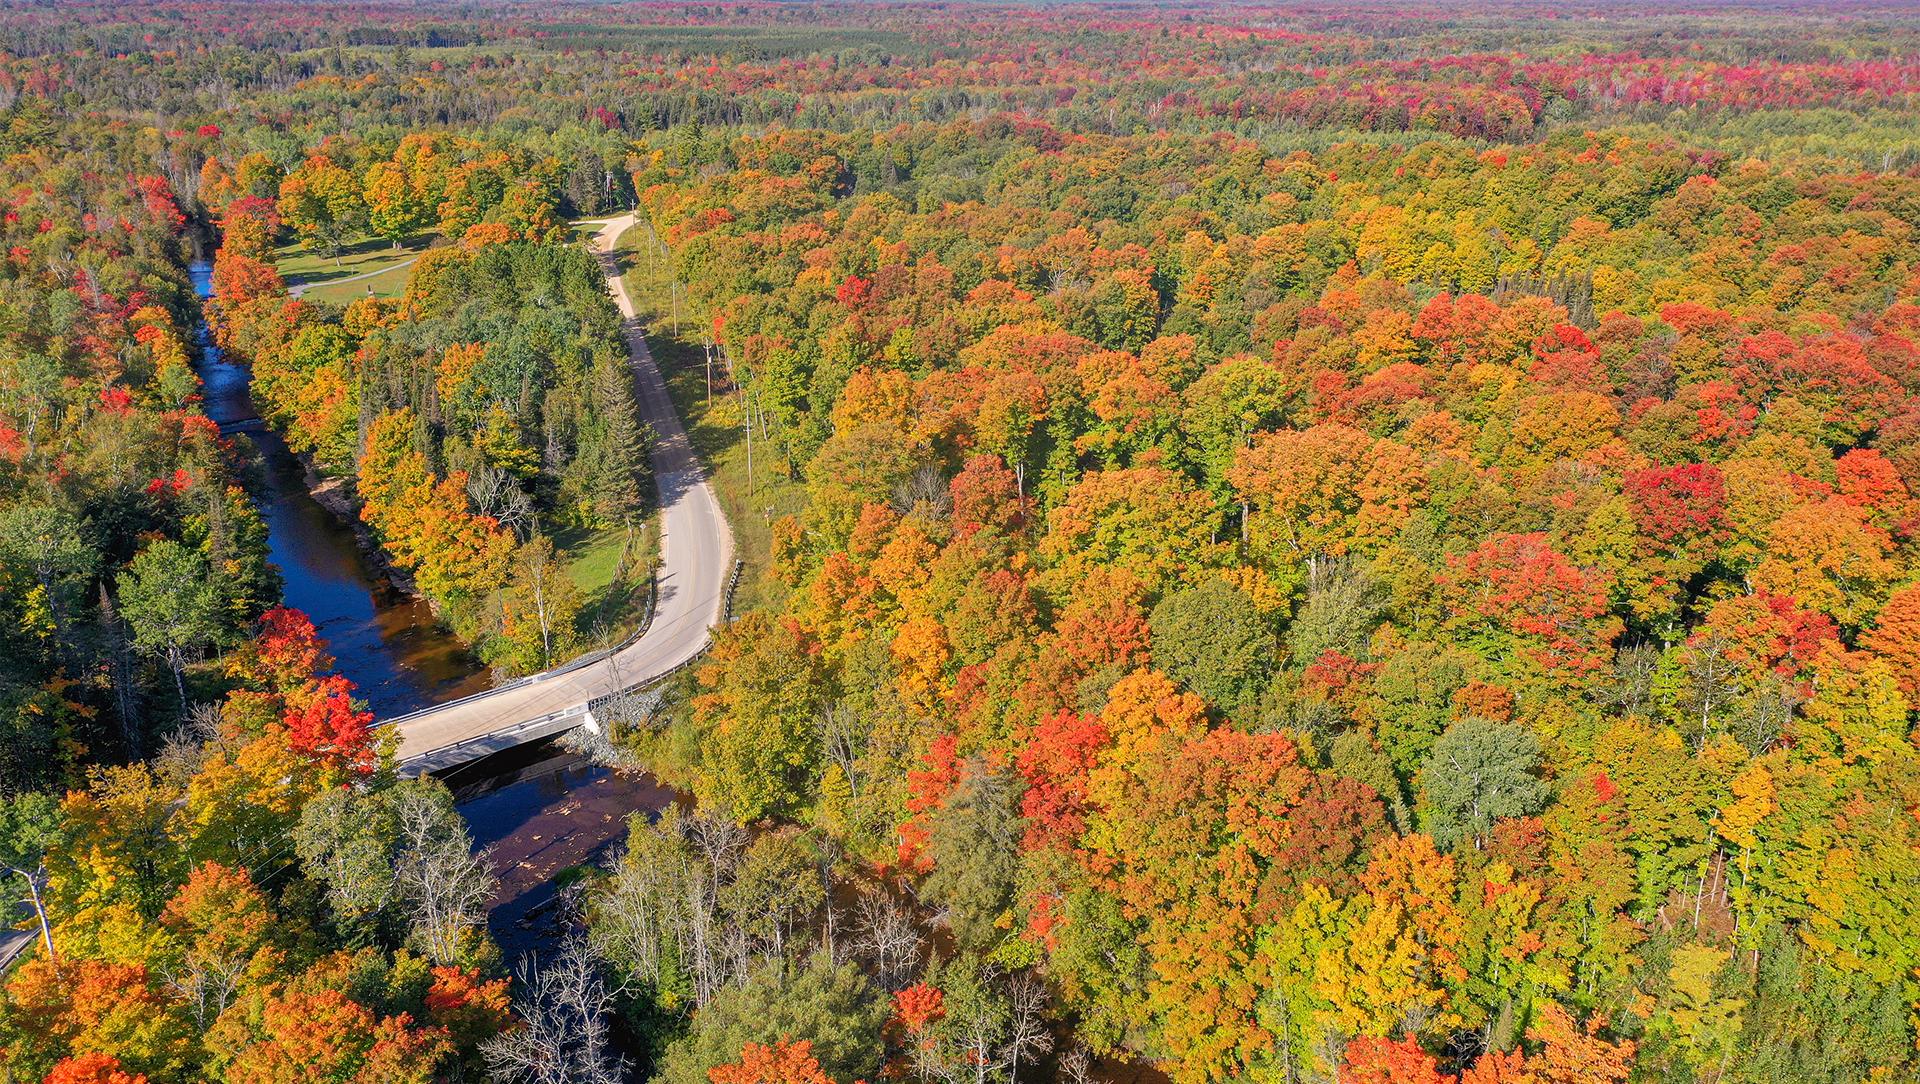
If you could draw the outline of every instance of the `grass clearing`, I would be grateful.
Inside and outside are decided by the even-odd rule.
[[[707,322],[688,314],[682,297],[678,334],[675,330],[669,294],[669,262],[655,248],[650,256],[642,247],[649,237],[645,226],[638,226],[621,237],[618,247],[627,265],[625,284],[647,329],[648,344],[695,450],[706,467],[734,534],[737,556],[748,564],[735,601],[736,612],[781,603],[788,589],[774,577],[763,575],[769,566],[772,524],[782,516],[800,513],[805,503],[804,487],[793,477],[792,468],[769,447],[755,441],[752,478],[748,476],[745,436],[738,394],[724,387],[724,369],[715,361],[715,395],[709,405],[706,384],[706,358],[700,335]]]
[[[413,266],[409,263],[403,266],[396,266],[366,278],[343,282],[325,283],[308,286],[300,295],[307,300],[344,306],[367,296],[386,298],[398,297],[403,294]]]
[[[627,638],[645,617],[649,601],[648,582],[657,558],[657,527],[653,518],[631,529],[616,527],[593,531],[571,527],[552,536],[569,575],[585,599],[579,625],[595,646],[607,646]]]
[[[389,241],[379,238],[366,238],[342,246],[338,259],[324,249],[312,250],[296,243],[282,246],[275,253],[276,267],[290,286],[316,287],[339,279],[372,271],[415,257],[429,246],[435,235],[421,234],[404,242],[397,248]]]

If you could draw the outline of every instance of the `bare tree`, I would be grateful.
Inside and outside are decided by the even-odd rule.
[[[952,497],[947,481],[939,469],[931,464],[923,466],[894,486],[893,499],[895,507],[903,514],[911,513],[917,508],[925,508],[935,519],[946,519],[952,512]]]
[[[704,811],[682,818],[678,822],[687,841],[716,875],[711,881],[710,890],[717,895],[722,879],[731,875],[750,842],[748,832],[722,811]]]
[[[573,936],[564,941],[557,955],[543,967],[533,958],[524,959],[515,972],[523,991],[515,1006],[520,1026],[484,1042],[482,1052],[494,1080],[514,1084],[621,1084],[628,1065],[613,1049],[610,1022],[614,995],[602,976],[603,961],[584,937]]]
[[[920,935],[912,916],[907,909],[885,893],[876,891],[863,894],[857,904],[854,919],[855,935],[853,941],[855,950],[863,956],[876,980],[889,992],[903,989],[915,980],[914,970],[921,953]]]
[[[1019,1071],[1024,1058],[1030,1053],[1039,1054],[1051,1048],[1052,1038],[1046,1027],[1043,1013],[1049,999],[1044,982],[1030,972],[1023,972],[1011,978],[1007,984],[1008,1020],[1005,1039],[1001,1046],[1009,1084],[1017,1084]]]
[[[627,981],[660,987],[673,979],[668,966],[678,966],[693,986],[696,1006],[704,1006],[717,991],[744,976],[751,953],[746,932],[725,919],[720,906],[721,891],[732,881],[747,843],[747,833],[724,816],[705,811],[689,814],[671,808],[656,825],[634,824],[627,853],[620,858],[605,889],[595,897],[592,930],[596,945],[626,972]]]
[[[1652,688],[1659,661],[1659,649],[1649,644],[1637,644],[1623,648],[1618,652],[1615,663],[1615,680],[1602,688],[1599,695],[1604,702],[1627,714],[1643,713],[1647,711],[1653,697]]]
[[[497,886],[484,852],[476,853],[456,813],[449,825],[451,806],[423,790],[399,786],[391,793],[399,832],[399,852],[395,861],[394,882],[398,895],[412,906],[412,936],[423,952],[437,964],[448,965],[458,962],[467,934],[484,923],[487,904]]]
[[[631,978],[655,986],[662,984],[666,946],[680,940],[677,918],[677,903],[671,894],[678,877],[661,863],[646,861],[631,851],[614,863],[612,875],[595,900],[595,920],[589,926],[596,950],[620,964]]]
[[[1048,999],[1044,983],[1032,974],[1008,975],[994,963],[966,963],[964,957],[941,971],[940,983],[946,992],[945,1015],[911,1054],[915,1074],[943,1084],[980,1084],[1000,1080],[1017,1084],[1019,1069],[1030,1057],[1051,1048],[1051,1039],[1042,1014]]]
[[[1691,639],[1684,656],[1683,682],[1679,691],[1678,704],[1688,712],[1689,722],[1699,728],[1691,737],[1696,750],[1703,746],[1716,730],[1715,716],[1729,705],[1739,692],[1740,667],[1730,655],[1728,642],[1715,631]]]
[[[863,741],[854,709],[841,701],[828,706],[822,716],[821,734],[824,754],[828,763],[838,767],[846,780],[851,794],[856,800],[860,795],[865,774],[860,771]]]
[[[168,780],[175,781],[182,786],[200,771],[210,755],[210,744],[218,738],[221,718],[219,705],[202,702],[193,704],[180,724],[166,736],[154,760],[156,772]]]
[[[255,961],[252,945],[237,944],[217,938],[208,938],[195,945],[174,964],[163,967],[161,973],[166,983],[191,1009],[197,1028],[206,1029],[232,1003],[242,980]]]
[[[532,500],[511,475],[497,468],[481,465],[469,474],[468,492],[480,514],[492,516],[503,526],[513,530],[517,537],[524,539],[535,522],[535,507]]]
[[[1092,1058],[1086,1048],[1076,1045],[1064,1053],[1059,1060],[1059,1066],[1056,1079],[1061,1084],[1092,1084]]]
[[[1805,698],[1792,683],[1782,680],[1763,683],[1735,719],[1734,735],[1756,755],[1770,749],[1792,722],[1799,707]]]

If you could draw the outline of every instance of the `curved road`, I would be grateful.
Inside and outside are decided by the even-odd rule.
[[[399,758],[407,775],[442,768],[576,724],[578,711],[591,699],[657,679],[700,654],[708,644],[710,628],[720,622],[733,566],[733,541],[730,529],[672,404],[622,280],[615,243],[637,219],[631,214],[605,222],[593,239],[615,302],[624,317],[640,415],[656,435],[650,453],[662,510],[661,560],[656,580],[657,598],[653,620],[642,637],[611,656],[572,664],[471,697],[389,720],[400,734]]]

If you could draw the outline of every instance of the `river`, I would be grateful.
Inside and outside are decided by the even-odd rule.
[[[369,563],[351,532],[315,501],[307,489],[304,467],[276,433],[261,423],[249,393],[250,371],[222,356],[203,326],[198,329],[205,412],[227,433],[245,433],[258,448],[265,476],[259,504],[268,529],[270,555],[284,577],[284,604],[305,611],[326,639],[339,671],[351,679],[377,717],[390,717],[491,687],[489,673],[461,642],[437,623],[427,605],[394,589]],[[602,863],[625,838],[627,820],[633,813],[657,814],[682,797],[647,774],[615,773],[544,739],[465,764],[445,778],[478,846],[486,849],[499,886],[489,906],[489,928],[509,961],[552,948],[563,931],[552,912],[569,870]],[[1100,1062],[1094,1079],[1115,1084],[1165,1084],[1166,1076],[1151,1066]],[[202,299],[211,293],[211,264],[199,259],[189,266],[194,287]]]
[[[257,499],[267,527],[270,557],[283,576],[285,605],[305,612],[325,639],[338,671],[358,684],[356,693],[380,719],[491,688],[490,673],[460,641],[439,624],[427,604],[396,590],[369,562],[352,532],[310,496],[303,465],[276,433],[262,423],[251,399],[249,369],[222,356],[203,325],[198,330],[205,413],[226,433],[244,433],[257,447],[265,478]],[[556,892],[555,873],[602,858],[624,836],[627,813],[662,810],[674,796],[648,776],[619,775],[591,764],[547,741],[511,750],[463,768],[458,779],[450,779],[477,844],[490,850],[500,888],[490,908],[490,926],[509,958],[547,944],[553,924],[539,921]],[[211,294],[211,263],[196,259],[189,268],[195,292],[204,299]]]

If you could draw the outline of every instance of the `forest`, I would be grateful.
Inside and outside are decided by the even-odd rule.
[[[1064,3],[84,0],[0,6],[0,851],[19,951],[0,978],[0,1079],[49,1084],[553,1082],[684,1084],[1887,1084],[1920,1076],[1920,8],[1898,1],[1408,5]],[[502,869],[443,780],[405,777],[352,665],[289,594],[271,529],[273,455],[290,455],[390,581],[494,679],[549,672],[646,624],[662,504],[625,333],[586,225],[632,211],[618,270],[745,563],[730,611],[696,666],[610,700],[594,757],[675,797],[628,811],[604,859],[564,869],[536,952],[495,916]],[[245,366],[256,420],[212,417],[213,358]]]

